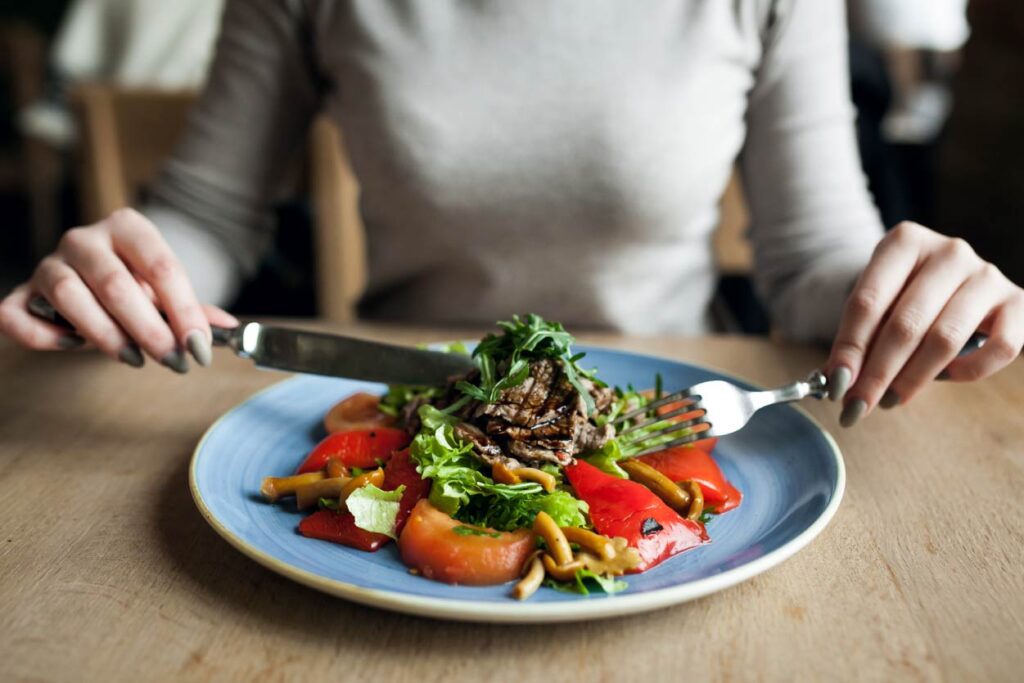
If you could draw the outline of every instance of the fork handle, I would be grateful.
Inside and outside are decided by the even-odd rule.
[[[810,373],[806,379],[772,390],[751,393],[751,398],[756,410],[773,404],[798,401],[808,397],[823,399],[828,394],[827,379],[822,371],[816,369]]]
[[[821,370],[816,369],[810,373],[806,379],[769,391],[759,392],[754,401],[758,408],[779,403],[797,401],[809,396],[819,399],[827,398],[829,389],[827,378]],[[981,333],[975,333],[969,339],[961,350],[958,355],[962,356],[971,353],[984,345],[987,340],[987,336]],[[938,379],[944,379],[941,374]]]

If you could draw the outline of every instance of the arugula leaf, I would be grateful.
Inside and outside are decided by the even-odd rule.
[[[345,502],[346,508],[353,514],[355,526],[367,531],[384,534],[393,538],[397,538],[395,531],[396,520],[402,495],[405,489],[404,484],[392,491],[384,491],[370,483],[357,489],[350,494]]]
[[[334,499],[327,498],[321,497],[318,501],[318,507],[324,509],[328,509],[336,511],[339,509],[339,504],[338,500]]]
[[[511,321],[498,322],[502,334],[488,334],[474,349],[473,356],[478,359],[480,370],[480,380],[478,386],[464,380],[456,385],[457,389],[476,400],[493,404],[503,391],[523,383],[529,375],[530,362],[546,358],[560,361],[567,380],[577,391],[583,399],[588,415],[594,411],[593,398],[581,383],[581,378],[593,379],[593,372],[582,370],[577,363],[585,354],[572,355],[571,346],[575,340],[560,323],[548,322],[533,313],[524,318],[514,315]],[[507,367],[504,377],[498,377],[497,368],[503,362]]]
[[[713,506],[709,506],[704,508],[701,514],[698,519],[699,522],[703,524],[707,524],[713,517],[718,514]]]
[[[588,595],[594,590],[598,590],[610,595],[623,591],[628,588],[628,582],[597,574],[587,569],[580,569],[575,573],[574,582],[560,582],[550,578],[545,580],[544,585],[559,591]]]

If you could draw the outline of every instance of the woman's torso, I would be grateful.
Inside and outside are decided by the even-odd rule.
[[[339,123],[362,190],[361,207],[368,238],[370,280],[361,313],[370,317],[475,323],[530,310],[578,326],[697,332],[705,328],[714,275],[710,238],[717,221],[717,204],[744,139],[746,100],[761,52],[759,12],[749,3],[670,0],[638,3],[592,0],[508,3],[443,0],[414,3],[326,3],[315,10],[315,60],[327,82],[326,111]]]

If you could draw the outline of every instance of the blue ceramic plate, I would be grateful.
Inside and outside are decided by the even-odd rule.
[[[372,554],[300,536],[296,530],[301,513],[262,501],[258,492],[263,477],[289,475],[322,434],[321,417],[338,400],[356,391],[382,391],[381,385],[301,375],[268,388],[227,413],[210,428],[195,450],[190,470],[190,486],[200,512],[221,536],[255,561],[298,582],[350,600],[381,608],[442,618],[492,622],[553,622],[600,618],[642,612],[686,601],[729,587],[766,570],[793,555],[821,532],[839,506],[845,483],[844,463],[833,439],[804,412],[787,406],[770,408],[755,417],[745,430],[720,440],[714,454],[727,477],[744,493],[743,505],[707,524],[712,542],[671,559],[645,573],[628,577],[629,589],[614,596],[577,596],[543,588],[525,603],[509,598],[510,585],[483,587],[451,586],[408,574],[393,543]],[[748,384],[718,372],[666,359],[583,346],[587,353],[586,366],[599,368],[599,376],[611,385],[649,387],[660,372],[667,388],[688,386],[709,379],[729,379],[752,389]]]

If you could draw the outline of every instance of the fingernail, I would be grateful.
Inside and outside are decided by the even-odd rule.
[[[186,337],[186,345],[189,351],[198,364],[203,367],[208,367],[212,361],[212,350],[210,342],[204,333],[199,330],[192,330]]]
[[[858,422],[866,410],[867,406],[865,400],[857,399],[846,405],[842,411],[839,418],[839,422],[842,427],[847,428],[851,427]]]
[[[846,393],[849,388],[852,377],[852,373],[850,369],[844,366],[841,366],[834,369],[828,381],[829,393],[829,397],[831,401],[836,402],[840,401]]]
[[[68,350],[78,348],[85,344],[85,339],[77,334],[67,334],[61,336],[57,341],[57,348],[64,350]]]
[[[890,389],[885,392],[878,405],[883,409],[887,410],[895,407],[900,404],[900,397],[897,393]]]
[[[145,359],[138,346],[134,344],[128,344],[121,349],[118,355],[120,361],[134,368],[142,368],[145,362]]]
[[[175,349],[167,354],[160,360],[161,364],[180,374],[188,373],[189,365],[184,353],[180,349]]]

